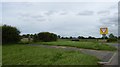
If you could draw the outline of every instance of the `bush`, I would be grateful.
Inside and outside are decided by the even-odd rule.
[[[45,32],[40,32],[42,33],[38,33],[38,40],[46,42],[55,41],[57,40],[57,35],[53,33]]]
[[[72,41],[79,41],[79,39],[72,39]]]
[[[110,38],[106,40],[108,41],[106,42],[116,42],[118,40],[115,38]]]
[[[38,36],[39,35],[35,34],[33,36],[33,41],[35,42],[39,41]]]
[[[9,26],[7,25],[3,25],[2,28],[2,42],[3,44],[10,43],[18,43],[16,42],[20,41],[20,34],[19,36],[20,32],[16,27]]]
[[[109,39],[108,37],[107,42],[116,42],[118,38],[111,33],[109,36]]]

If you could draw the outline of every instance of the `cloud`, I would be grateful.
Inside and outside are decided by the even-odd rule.
[[[118,35],[118,16],[114,14],[112,15],[110,15],[105,18],[106,17],[102,17],[100,20],[101,25],[102,24],[101,26],[105,26],[109,28],[109,34],[112,33],[115,35]]]
[[[101,18],[100,21],[101,23],[108,24],[113,24],[117,25],[118,20],[118,16],[116,15],[111,15],[113,16],[109,15],[111,16]]]
[[[108,8],[107,8],[103,10],[99,11],[97,11],[97,15],[99,16],[99,22],[101,23],[100,27],[103,26],[109,27],[108,28],[108,32],[109,30],[108,35],[111,33],[112,33],[117,36],[118,36],[118,31],[119,33],[118,28],[118,19],[119,21],[118,14],[118,4],[116,3],[111,4]]]
[[[103,11],[106,10],[105,6],[109,7],[110,4],[112,4],[111,2],[108,6],[108,4],[104,3],[72,3],[67,3],[63,2],[59,3],[52,2],[49,2],[45,3],[31,3],[26,5],[26,3],[18,3],[4,3],[3,15],[3,21],[6,25],[7,24],[18,27],[21,31],[21,33],[32,33],[41,32],[45,31],[52,32],[65,36],[76,36],[80,35],[87,36],[91,35],[92,36],[100,37],[99,30],[99,28],[96,28],[100,25],[104,25],[105,24],[109,26],[112,26],[110,27],[115,29],[109,29],[114,31],[116,28],[116,24],[113,22],[116,22],[115,16],[113,16],[111,17],[110,15],[106,16],[99,17],[101,16],[96,13],[99,11]],[[100,18],[101,20],[98,19]],[[114,11],[116,11],[115,9]],[[94,14],[95,12],[96,14]]]
[[[27,17],[31,15],[27,13],[26,13],[18,13],[18,15],[22,17]]]
[[[18,13],[19,17],[19,19],[22,19],[24,21],[32,21],[36,22],[41,21],[42,22],[48,20],[44,17],[46,16],[44,16],[40,13],[35,13],[37,14],[33,13],[35,14],[27,13]]]
[[[67,15],[68,13],[68,11],[59,11],[59,14],[62,15]]]
[[[57,12],[54,11],[48,11],[44,13],[45,15],[50,16],[54,14],[55,13]]]
[[[110,9],[114,9],[112,10],[117,9],[118,9],[118,7],[120,4],[119,2],[118,4],[117,4],[110,6],[109,10]]]
[[[32,15],[31,18],[43,18],[45,16],[41,15]]]
[[[42,21],[47,21],[47,18],[44,16],[40,14],[36,15],[32,15],[30,16],[32,20],[33,18],[34,20],[44,22]]]
[[[109,15],[110,13],[111,12],[106,10],[104,11],[100,11],[96,14],[101,15]]]
[[[47,21],[47,19],[45,18],[39,18],[35,20],[38,21],[42,21],[40,22]]]
[[[59,0],[2,0],[2,2],[118,2],[120,0],[90,0],[92,1],[88,0],[61,0],[63,1]]]
[[[89,15],[93,15],[95,13],[92,11],[82,11],[84,12],[79,12],[78,15],[83,15],[88,16]]]

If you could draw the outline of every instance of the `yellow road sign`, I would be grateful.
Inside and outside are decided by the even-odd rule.
[[[100,34],[108,34],[108,28],[106,27],[102,28],[100,28]]]

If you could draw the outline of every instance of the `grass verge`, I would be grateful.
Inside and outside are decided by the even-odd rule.
[[[88,49],[101,50],[107,50],[112,51],[116,50],[116,48],[112,46],[109,45],[96,42],[84,42],[74,41],[70,41],[64,40],[66,41],[60,40],[52,42],[38,42],[34,44],[37,44],[50,45],[63,46],[67,46],[81,48]]]
[[[0,45],[0,67],[2,64],[2,45]]]
[[[100,60],[96,58],[96,57],[81,53],[82,52],[74,51],[67,51],[59,49],[49,48],[34,46],[29,46],[17,44],[13,45],[8,44],[10,45],[3,45],[3,51],[2,55],[3,53],[2,57],[3,61],[2,60],[3,65],[97,65],[97,62]]]

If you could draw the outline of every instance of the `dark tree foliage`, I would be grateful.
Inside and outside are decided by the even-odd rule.
[[[86,38],[82,36],[78,36],[78,39],[84,39]]]
[[[102,39],[108,39],[108,37],[106,36],[104,37],[100,38]]]
[[[63,37],[61,37],[61,39],[66,39]]]
[[[59,40],[61,37],[59,34],[58,36]]]
[[[42,33],[38,33],[38,40],[46,42],[52,41],[56,41],[57,39],[57,35],[53,33],[45,32],[40,32]]]
[[[79,41],[79,39],[77,38],[73,38],[72,41]]]
[[[109,38],[117,38],[111,33],[109,36]]]
[[[69,39],[69,37],[65,37],[65,39]]]
[[[29,38],[29,37],[33,38],[35,36],[32,34],[24,34],[23,33],[22,38]]]
[[[20,34],[19,36],[20,32],[16,27],[9,26],[7,25],[3,25],[2,28],[2,42],[3,44],[10,43],[18,43],[16,42],[20,41]]]
[[[39,35],[35,34],[33,36],[33,41],[36,42],[38,41],[38,36]]]
[[[120,36],[117,37],[120,39]]]
[[[22,38],[28,38],[28,36],[24,34],[23,33]]]
[[[117,41],[117,37],[115,36],[111,33],[109,36],[109,39],[108,37],[107,42],[112,42]]]
[[[88,39],[95,39],[95,37],[89,36]]]
[[[70,36],[70,40],[71,39],[74,37]]]
[[[70,39],[70,37],[61,37],[61,39]]]

